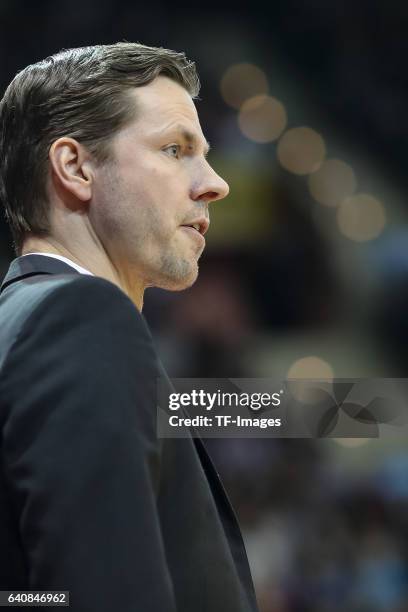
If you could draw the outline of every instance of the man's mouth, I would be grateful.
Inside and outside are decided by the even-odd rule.
[[[201,218],[193,220],[189,223],[182,224],[182,227],[190,228],[195,231],[204,236],[207,231],[209,227],[209,221],[206,217],[201,217]]]

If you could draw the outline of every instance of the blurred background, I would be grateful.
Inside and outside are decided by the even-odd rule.
[[[405,64],[408,50],[408,3],[392,0],[273,0],[267,5],[253,1],[249,6],[209,1],[201,3],[119,0],[44,1],[0,0],[0,84],[2,92],[18,70],[63,48],[126,40],[181,50],[197,63],[202,82],[201,98],[197,103],[203,129],[212,146],[210,162],[232,187],[229,199],[213,205],[208,243],[197,283],[188,291],[174,294],[152,289],[146,292],[144,311],[169,374],[174,377],[406,377],[408,350],[408,216],[407,197],[408,78]],[[408,456],[406,441],[397,436],[391,440],[340,439],[328,440],[212,440],[207,442],[243,527],[261,612],[403,612],[408,610]],[[4,275],[13,256],[11,239],[2,214],[0,221],[0,278]]]

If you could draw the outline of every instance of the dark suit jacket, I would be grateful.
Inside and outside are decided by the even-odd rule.
[[[103,278],[80,274],[60,260],[33,254],[13,260],[0,291],[0,407],[1,429],[0,502],[0,590],[69,590],[73,612],[252,612],[257,609],[246,554],[237,522],[216,472],[200,439],[158,439],[156,433],[156,379],[162,374],[149,331],[142,317],[125,293]]]

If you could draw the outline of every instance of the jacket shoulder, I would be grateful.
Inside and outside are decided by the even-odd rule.
[[[119,296],[132,303],[124,292],[111,282],[100,277],[80,274],[76,275],[58,274],[40,275],[34,276],[18,281],[0,296],[0,317],[2,312],[12,307],[23,315],[26,313],[30,315],[34,310],[38,306],[46,299],[60,299],[79,292],[88,296],[95,295],[99,297],[104,294],[108,297]]]
[[[67,405],[70,413],[85,406],[90,414],[104,410],[109,420],[115,404],[128,414],[133,414],[133,404],[145,406],[146,410],[137,412],[139,431],[148,431],[151,437],[155,426],[153,420],[155,405],[152,401],[137,401],[140,394],[153,398],[158,374],[158,361],[151,336],[142,316],[127,295],[112,283],[100,277],[77,276],[43,291],[40,300],[25,319],[0,366],[0,401],[11,409],[17,407],[28,414],[37,413],[38,404],[45,407],[56,406],[63,412],[62,406]],[[29,395],[25,397],[25,389],[30,389]]]
[[[133,326],[137,326],[141,332],[151,339],[150,333],[140,313],[125,293],[114,284],[100,277],[85,275],[43,275],[25,279],[16,283],[5,291],[0,298],[0,369],[13,345],[21,335],[35,330],[37,336],[42,329],[48,333],[61,332],[66,325],[73,327],[86,321],[95,328],[100,324],[105,324],[114,314],[122,320]]]

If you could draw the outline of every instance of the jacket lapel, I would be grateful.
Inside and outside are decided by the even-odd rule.
[[[245,547],[238,521],[217,471],[206,449],[203,441],[194,427],[188,427],[191,434],[191,440],[194,445],[204,472],[208,482],[217,507],[236,566],[240,578],[242,582],[251,598],[251,603],[254,610],[257,610],[256,598]],[[158,360],[161,376],[166,379],[170,391],[175,389],[165,370],[160,360]],[[187,417],[190,415],[181,407],[182,414]]]

